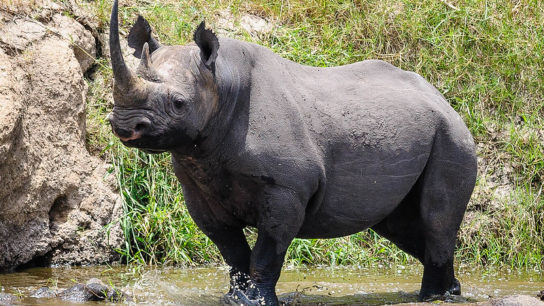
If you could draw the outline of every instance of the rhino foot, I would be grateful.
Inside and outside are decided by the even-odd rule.
[[[263,300],[261,299],[251,299],[243,292],[241,290],[235,289],[230,293],[223,296],[223,305],[240,306],[240,305],[249,306],[255,306],[264,305],[264,303],[260,302]]]
[[[448,291],[450,294],[455,295],[461,295],[461,285],[459,281],[455,278],[454,279],[453,283],[451,287]]]
[[[454,278],[454,280],[450,288],[443,294],[436,294],[427,296],[423,299],[420,295],[420,300],[425,302],[442,301],[449,303],[465,303],[469,300],[461,296],[461,286],[458,280]]]

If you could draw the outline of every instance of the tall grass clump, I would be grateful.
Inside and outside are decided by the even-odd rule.
[[[419,73],[440,90],[452,106],[460,113],[476,140],[479,159],[479,175],[477,185],[460,232],[457,255],[457,261],[474,264],[534,268],[542,268],[544,256],[544,231],[542,186],[544,179],[544,2],[535,0],[499,1],[372,0],[366,1],[281,0],[227,1],[179,1],[167,0],[155,2],[128,0],[121,2],[121,16],[125,30],[138,14],[144,15],[151,23],[160,40],[167,44],[184,44],[191,40],[192,32],[202,19],[223,35],[265,45],[284,57],[302,64],[317,66],[336,66],[372,58],[385,60],[401,68]],[[149,156],[124,147],[110,135],[106,122],[102,119],[111,108],[111,72],[105,68],[99,70],[92,83],[89,101],[89,147],[113,163],[126,207],[123,225],[126,236],[126,246],[122,251],[128,260],[149,263],[200,263],[220,260],[216,249],[193,224],[184,207],[182,191],[172,173],[167,155]],[[388,241],[369,231],[347,237],[328,240],[295,240],[288,252],[288,262],[295,264],[355,264],[392,261],[402,263],[415,261]],[[249,32],[241,25],[246,14],[264,17],[271,25],[271,31]],[[106,25],[110,7],[109,1],[100,0],[93,4],[101,23]],[[246,232],[253,241],[256,233],[251,229]],[[233,25],[225,29],[224,15]]]

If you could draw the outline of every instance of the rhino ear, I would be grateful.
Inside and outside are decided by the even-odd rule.
[[[205,23],[203,20],[195,31],[193,37],[195,42],[200,49],[201,59],[205,66],[213,72],[215,72],[215,62],[217,57],[219,46],[219,42],[217,36],[210,30],[205,28]]]
[[[161,47],[160,43],[155,39],[153,38],[152,33],[151,27],[146,19],[139,15],[135,23],[130,30],[128,37],[128,45],[135,49],[134,56],[141,59],[141,54],[145,43],[148,43],[149,47],[149,51],[152,53],[157,49]]]

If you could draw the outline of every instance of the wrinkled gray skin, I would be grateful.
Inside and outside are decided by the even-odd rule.
[[[175,172],[182,185],[188,210],[198,226],[217,246],[231,269],[231,290],[225,299],[235,303],[277,305],[275,287],[287,249],[293,238],[329,238],[347,235],[371,228],[420,260],[424,266],[420,300],[447,293],[460,294],[460,283],[454,278],[453,256],[457,232],[475,183],[476,163],[473,139],[462,120],[436,89],[417,74],[404,71],[382,61],[371,60],[333,68],[319,68],[304,66],[283,59],[264,47],[232,39],[219,39],[202,24],[195,32],[195,43],[184,46],[162,46],[153,38],[148,23],[140,17],[129,35],[129,44],[135,47],[142,62],[136,74],[127,69],[120,54],[117,27],[117,3],[112,12],[110,40],[115,78],[115,105],[110,120],[114,132],[128,146],[151,152],[171,152]],[[247,225],[258,228],[258,240],[251,250],[241,230]]]

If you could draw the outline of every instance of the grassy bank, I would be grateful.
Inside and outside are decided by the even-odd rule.
[[[382,59],[404,69],[418,72],[439,89],[464,119],[478,143],[479,175],[476,189],[461,229],[456,260],[469,264],[534,268],[542,268],[544,256],[544,198],[541,191],[544,178],[544,3],[540,1],[392,1],[263,1],[178,1],[168,0],[160,2],[121,1],[121,19],[126,30],[140,13],[149,20],[162,42],[166,44],[183,44],[189,42],[194,29],[202,19],[223,35],[265,45],[284,57],[303,64],[318,66],[335,66],[373,58]],[[104,115],[111,110],[111,71],[103,66],[95,74],[90,84],[88,107],[88,143],[90,149],[113,163],[126,207],[126,217],[122,220],[127,245],[121,250],[127,261],[146,263],[194,264],[221,261],[217,249],[195,226],[184,207],[182,191],[171,170],[168,155],[150,156],[122,146],[111,134]],[[330,240],[296,240],[289,250],[288,262],[298,264],[332,264],[405,263],[414,261],[386,240],[371,232],[364,232],[348,237]],[[102,25],[107,24],[111,2],[100,0],[91,4]],[[247,14],[264,17],[270,26],[264,30],[246,30]],[[247,235],[254,240],[255,233],[248,229]],[[226,26],[225,20],[235,22]]]

